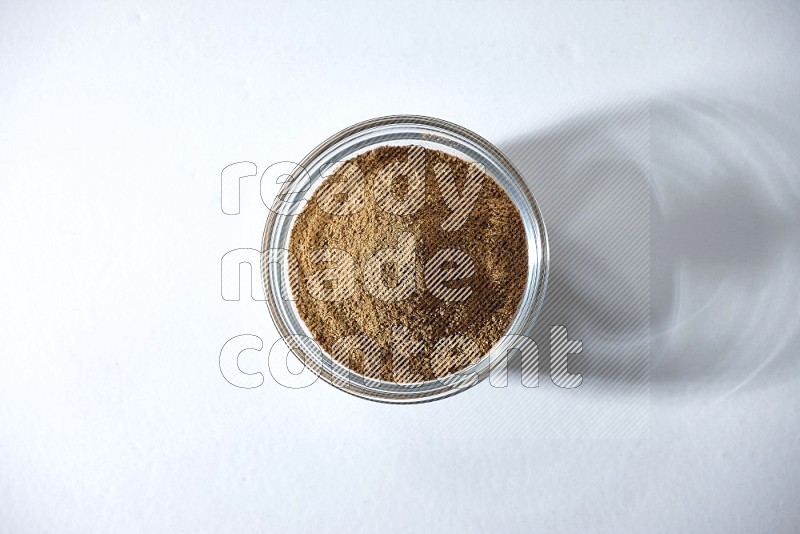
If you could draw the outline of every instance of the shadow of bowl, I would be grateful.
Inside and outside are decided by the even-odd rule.
[[[546,371],[548,328],[556,324],[567,326],[571,338],[583,340],[583,353],[570,358],[570,372],[583,374],[585,383],[630,386],[641,385],[694,387],[721,386],[724,392],[761,385],[790,376],[797,366],[788,349],[800,338],[800,313],[796,301],[800,293],[800,218],[800,157],[795,148],[800,142],[795,113],[774,114],[742,104],[674,98],[651,101],[637,100],[569,119],[538,132],[499,145],[523,176],[542,209],[551,244],[551,278],[542,314],[533,335],[540,347],[542,366]],[[519,374],[519,362],[511,361],[510,372]]]

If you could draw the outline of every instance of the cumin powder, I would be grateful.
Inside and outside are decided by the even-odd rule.
[[[506,332],[521,301],[527,275],[527,244],[521,215],[505,191],[481,167],[441,151],[415,146],[380,146],[342,163],[313,193],[293,224],[288,247],[294,265],[290,270],[291,291],[300,316],[315,339],[335,360],[367,378],[406,383],[428,380],[458,372],[481,358]]]

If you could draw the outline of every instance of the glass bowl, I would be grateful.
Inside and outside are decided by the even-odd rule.
[[[305,365],[325,381],[346,392],[367,399],[391,403],[414,403],[440,399],[462,391],[482,381],[497,367],[506,365],[507,353],[511,347],[509,334],[528,334],[541,308],[547,282],[549,259],[547,236],[540,210],[519,173],[505,156],[491,143],[465,128],[436,118],[408,115],[398,115],[372,119],[354,125],[330,137],[306,156],[285,180],[272,207],[264,229],[261,259],[262,278],[270,314],[281,336],[292,351]],[[405,383],[388,382],[362,376],[334,359],[317,343],[301,318],[292,298],[287,258],[291,232],[295,219],[315,190],[336,165],[369,150],[385,145],[396,146],[416,145],[441,151],[478,164],[503,188],[519,211],[525,228],[527,249],[519,252],[529,255],[526,285],[520,303],[504,336],[475,363],[454,374],[423,382]]]

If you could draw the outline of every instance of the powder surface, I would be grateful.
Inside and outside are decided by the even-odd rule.
[[[317,342],[337,361],[367,378],[410,383],[451,375],[477,361],[505,334],[521,301],[527,274],[527,246],[522,218],[508,195],[481,167],[440,151],[410,146],[382,146],[343,162],[315,191],[295,221],[288,245],[294,263],[290,271],[291,291],[300,316]]]

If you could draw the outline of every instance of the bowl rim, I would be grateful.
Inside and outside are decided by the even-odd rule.
[[[466,390],[483,381],[497,366],[506,364],[506,351],[498,349],[500,340],[476,362],[457,373],[417,384],[437,383],[442,387],[420,393],[413,391],[414,385],[403,393],[393,392],[377,392],[354,385],[351,380],[344,381],[335,377],[332,372],[307,353],[297,337],[310,337],[305,334],[291,331],[281,316],[279,307],[286,306],[284,299],[270,282],[269,264],[275,265],[274,258],[270,258],[270,245],[280,218],[297,215],[279,214],[277,207],[301,174],[324,154],[352,137],[388,126],[428,127],[471,143],[476,150],[492,157],[526,198],[535,228],[538,243],[527,243],[529,254],[528,268],[529,276],[522,297],[508,329],[501,339],[505,338],[521,312],[526,311],[521,324],[527,332],[536,320],[541,310],[549,276],[549,241],[541,210],[519,171],[498,148],[483,137],[463,127],[445,120],[421,115],[389,115],[361,121],[338,132],[319,144],[304,157],[278,191],[266,221],[262,238],[261,267],[262,282],[270,315],[281,337],[296,357],[318,377],[338,389],[355,396],[378,402],[394,404],[411,404],[429,402],[448,397]],[[530,281],[532,246],[536,246],[538,254],[536,265],[535,284],[529,288]],[[489,174],[507,193],[525,221],[524,211],[498,178]],[[329,360],[334,359],[311,336],[311,341]],[[368,379],[349,369],[353,374],[371,383],[385,383],[374,379]],[[531,301],[524,311],[525,295],[531,295]],[[470,380],[453,380],[456,375]],[[298,321],[306,326],[295,310]],[[291,233],[292,220],[288,232]]]

